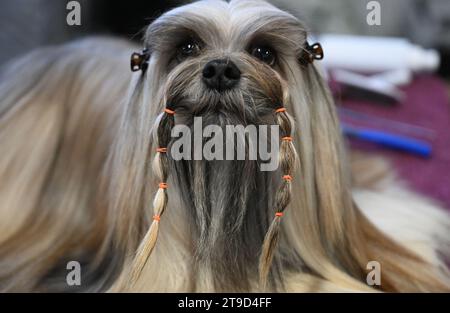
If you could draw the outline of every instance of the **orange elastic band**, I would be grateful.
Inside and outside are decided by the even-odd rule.
[[[286,176],[283,176],[283,179],[287,181],[292,181],[293,180],[292,176],[288,175],[284,175]]]
[[[153,216],[153,220],[154,220],[159,222],[161,219],[160,215],[155,215]]]
[[[160,183],[159,186],[160,189],[167,189],[168,188],[168,184],[166,183]]]
[[[278,212],[274,215],[277,217],[281,217],[285,214],[281,212]]]
[[[282,140],[285,141],[289,141],[289,142],[293,141],[293,138],[291,137],[283,137]]]
[[[175,114],[175,111],[171,110],[167,108],[163,110],[165,111],[164,112],[168,114],[173,115]]]
[[[155,151],[162,153],[166,153],[167,152],[167,148],[157,148],[157,150]]]
[[[275,111],[277,113],[279,113],[286,112],[286,108],[280,108]]]

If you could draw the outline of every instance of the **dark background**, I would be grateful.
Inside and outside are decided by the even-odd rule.
[[[149,1],[135,0],[79,0],[81,7],[81,26],[67,26],[66,18],[69,11],[65,8],[69,0],[1,0],[0,5],[0,65],[18,55],[40,46],[61,43],[81,37],[91,35],[117,35],[137,41],[141,40],[141,31],[154,19],[166,11],[188,1],[174,0],[153,0]]]
[[[79,0],[82,10],[82,26],[68,26],[66,22],[68,0],[1,0],[0,5],[0,65],[8,60],[38,46],[59,43],[83,36],[99,34],[119,35],[139,42],[142,29],[154,19],[166,11],[181,4],[192,2],[185,0]],[[313,31],[383,36],[401,36],[425,47],[438,49],[443,57],[440,74],[450,75],[450,0],[379,0],[382,10],[382,26],[367,26],[366,19],[368,0],[268,0],[276,5],[302,17]]]

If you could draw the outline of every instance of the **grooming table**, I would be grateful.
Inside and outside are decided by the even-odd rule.
[[[400,178],[405,181],[414,190],[438,201],[450,210],[450,114],[449,89],[447,84],[439,78],[429,75],[423,75],[415,78],[411,84],[403,88],[406,94],[405,100],[398,105],[388,106],[361,101],[349,100],[342,100],[342,107],[374,116],[423,127],[432,131],[427,133],[427,137],[416,136],[412,137],[430,142],[433,150],[432,155],[428,159],[370,144],[363,143],[356,139],[349,139],[351,148],[377,154],[386,157],[395,167]],[[389,130],[390,132],[399,134],[401,133]],[[378,130],[384,130],[380,126]]]

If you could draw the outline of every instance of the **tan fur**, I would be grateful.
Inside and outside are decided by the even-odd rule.
[[[97,290],[126,291],[166,292],[217,291],[209,268],[194,268],[192,235],[188,215],[176,190],[169,190],[167,207],[153,251],[133,284],[128,281],[135,267],[134,256],[152,221],[156,179],[151,168],[155,145],[155,124],[167,100],[166,82],[175,79],[177,68],[166,73],[163,55],[152,55],[147,73],[135,75],[127,100],[123,101],[131,75],[129,71],[129,56],[136,47],[121,41],[96,38],[69,45],[44,49],[17,61],[6,73],[0,85],[0,147],[0,290],[5,291],[44,291],[65,290],[65,265],[68,260],[86,260],[87,272],[100,278],[94,279],[88,289]],[[272,29],[276,42],[284,42],[285,48],[279,71],[286,83],[282,90],[289,96],[285,104],[295,124],[294,145],[298,152],[299,164],[293,173],[292,200],[280,224],[280,238],[276,253],[282,252],[287,261],[295,255],[300,255],[306,271],[284,269],[282,273],[286,286],[273,291],[375,291],[365,283],[366,263],[374,260],[382,263],[382,291],[448,291],[450,283],[437,251],[448,252],[449,218],[432,203],[392,183],[383,185],[366,178],[359,183],[367,188],[352,190],[351,171],[340,133],[340,127],[330,95],[315,67],[300,68],[295,57],[306,35],[295,18],[261,1],[234,0],[230,2],[202,1],[169,13],[195,16],[210,23],[209,31],[214,27],[241,35],[240,28],[252,22],[251,29],[265,24],[257,18],[262,13],[279,17],[279,23],[289,22],[298,38],[292,40]],[[251,282],[250,291],[260,291],[257,276]],[[233,40],[234,47],[239,46],[242,37]],[[236,291],[233,286],[223,286],[226,291]]]
[[[60,267],[64,274],[65,268],[64,260],[83,260],[88,254],[96,254],[106,232],[105,218],[107,211],[101,193],[100,176],[112,140],[116,134],[118,126],[120,100],[126,92],[131,77],[127,63],[121,61],[128,57],[133,48],[128,42],[113,39],[94,38],[63,46],[45,48],[31,53],[13,64],[7,71],[0,87],[2,98],[0,106],[0,144],[2,148],[0,163],[0,290],[17,291],[47,290],[47,286],[41,282],[55,266]],[[66,282],[62,279],[57,283],[64,288]]]

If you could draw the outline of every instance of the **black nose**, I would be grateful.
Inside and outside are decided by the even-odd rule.
[[[209,88],[217,90],[222,91],[233,88],[239,81],[241,76],[241,72],[237,67],[231,60],[215,60],[211,61],[205,65],[203,72],[203,79],[205,83]]]

